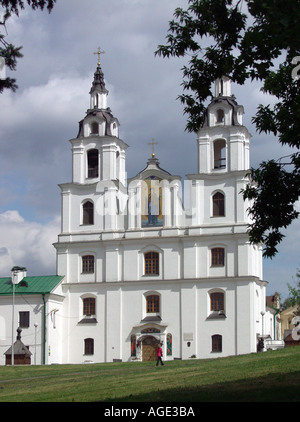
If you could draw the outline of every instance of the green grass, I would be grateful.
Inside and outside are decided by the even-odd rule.
[[[187,402],[246,401],[251,402],[270,401],[300,402],[300,346],[295,346],[276,351],[217,359],[201,360],[173,361],[165,362],[164,366],[155,367],[154,362],[110,363],[102,364],[0,367],[0,401],[5,402],[108,402],[160,402],[167,403]]]

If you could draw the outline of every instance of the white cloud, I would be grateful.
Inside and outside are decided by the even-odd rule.
[[[52,244],[57,240],[57,236],[60,230],[60,218],[56,217],[51,221],[45,224],[41,224],[27,221],[15,210],[11,210],[0,214],[0,276],[9,276],[11,268],[16,265],[26,267],[29,275],[55,274],[56,270],[55,249]]]
[[[9,210],[1,214],[0,215],[0,224],[21,223],[25,222],[24,221],[24,219],[19,215],[18,211],[14,210]]]
[[[88,106],[88,91],[91,84],[91,76],[85,78],[73,77],[74,78],[52,75],[50,75],[47,83],[35,86],[29,86],[17,95],[7,90],[0,98],[1,113],[0,118],[0,125],[3,137],[8,130],[20,129],[25,126],[30,127],[33,131],[40,127],[47,130],[54,124],[60,124],[69,120],[71,116],[74,118],[83,114],[84,105]],[[27,145],[29,140],[25,140]]]

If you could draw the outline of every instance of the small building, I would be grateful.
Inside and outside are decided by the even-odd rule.
[[[17,365],[30,365],[31,363],[31,357],[32,353],[29,350],[23,343],[21,340],[21,335],[22,329],[18,327],[17,332],[17,337],[16,341],[13,346],[12,346],[5,352],[6,360],[6,365],[11,365],[12,363],[12,353],[14,356],[14,364]]]
[[[50,362],[58,363],[61,352],[61,324],[56,319],[56,313],[62,310],[62,304],[64,299],[61,288],[62,276],[27,276],[27,270],[23,267],[12,267],[10,277],[0,278],[0,365],[11,364],[11,349],[7,350],[8,344],[12,345],[13,340],[12,335],[18,327],[22,330],[23,339],[26,338],[26,348],[30,351],[30,355],[22,353],[20,358],[15,356],[14,364],[30,364],[30,356],[32,352],[31,363],[42,364]],[[21,343],[17,340],[14,355],[17,355],[17,350],[22,351]]]

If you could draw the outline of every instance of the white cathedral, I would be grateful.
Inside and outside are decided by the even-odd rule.
[[[108,92],[105,86],[104,77],[99,61],[90,92],[90,107],[80,124],[77,137],[70,140],[72,147],[72,182],[60,184],[62,200],[61,232],[55,245],[57,253],[57,276],[26,277],[26,267],[13,267],[11,277],[0,278],[0,364],[8,363],[14,350],[14,363],[21,362],[26,354],[29,363],[41,364],[155,360],[158,342],[162,345],[165,360],[197,358],[212,358],[256,352],[258,335],[272,334],[273,320],[266,310],[266,283],[262,277],[262,256],[261,247],[250,244],[247,232],[249,221],[247,210],[249,203],[244,201],[241,192],[248,182],[250,135],[242,120],[244,110],[231,93],[230,80],[225,77],[215,82],[215,95],[208,107],[205,122],[197,134],[197,174],[188,174],[183,187],[189,190],[190,201],[187,207],[182,200],[183,183],[181,178],[162,169],[154,152],[145,167],[135,176],[127,180],[125,168],[127,144],[119,138],[119,124],[107,104]],[[19,327],[15,350],[8,344],[12,343]]]

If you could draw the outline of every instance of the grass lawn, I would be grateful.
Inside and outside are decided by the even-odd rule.
[[[102,364],[0,367],[0,401],[5,402],[114,402],[155,402],[170,403],[223,401],[232,402],[246,401],[251,402],[300,402],[300,346],[295,346],[276,351],[224,358],[204,360],[170,361],[163,366],[155,367],[155,362],[110,363]]]

